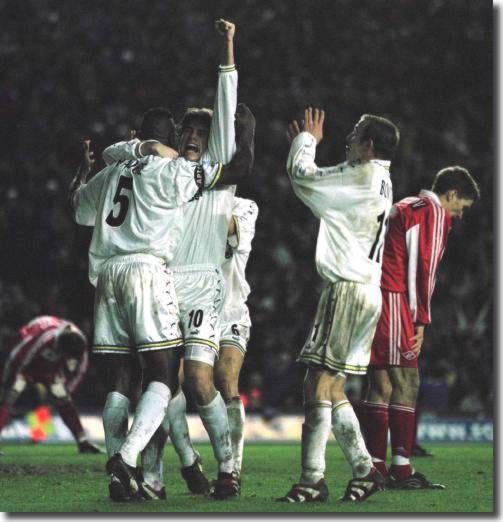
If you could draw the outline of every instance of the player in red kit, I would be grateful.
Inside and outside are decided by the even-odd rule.
[[[369,388],[364,406],[367,447],[371,455],[374,466],[387,477],[389,487],[404,489],[445,488],[439,484],[433,484],[411,467],[410,458],[414,437],[416,401],[419,387],[418,359],[423,341],[425,326],[431,323],[431,299],[435,286],[437,271],[445,249],[453,218],[461,219],[465,209],[470,208],[479,195],[478,186],[466,169],[453,165],[437,172],[431,191],[422,190],[418,196],[406,198],[395,204],[391,210],[384,248],[381,284],[382,298],[382,312],[373,341],[369,372]],[[386,464],[388,427],[390,431],[392,456],[389,474]]]
[[[70,321],[51,316],[42,316],[34,319],[19,330],[19,342],[11,349],[2,372],[0,399],[0,432],[7,423],[11,407],[29,383],[41,383],[46,387],[62,419],[73,434],[81,453],[101,453],[100,449],[89,442],[86,437],[75,407],[71,399],[71,394],[77,390],[88,367],[87,341],[85,335]]]

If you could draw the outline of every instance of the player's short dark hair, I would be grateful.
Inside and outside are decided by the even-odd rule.
[[[157,140],[164,144],[173,146],[173,142],[176,128],[172,112],[168,109],[163,107],[155,107],[149,109],[144,113],[138,134],[138,137],[143,140]]]
[[[181,129],[193,120],[198,120],[202,121],[208,125],[208,129],[210,127],[213,115],[213,111],[209,108],[197,107],[191,107],[186,110],[178,126]]]
[[[471,175],[468,170],[460,166],[449,166],[439,171],[436,175],[431,190],[437,194],[440,195],[444,194],[450,190],[457,190],[459,198],[476,201],[480,196],[480,191],[478,185]]]
[[[378,158],[391,161],[398,146],[400,138],[400,133],[398,127],[386,118],[369,114],[364,114],[361,118],[364,129],[362,135],[362,139],[367,140],[372,139],[375,155]]]
[[[76,332],[71,330],[67,331],[65,329],[58,337],[58,346],[66,357],[80,357],[82,353],[87,347],[87,342],[85,338],[80,334]]]

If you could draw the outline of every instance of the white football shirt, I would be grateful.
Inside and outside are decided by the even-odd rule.
[[[98,274],[103,263],[112,256],[139,253],[146,253],[163,258],[166,262],[170,262],[182,234],[182,213],[181,206],[205,189],[212,188],[217,181],[223,165],[207,163],[203,166],[180,158],[173,160],[150,156],[143,158],[118,161],[102,170],[76,192],[74,199],[76,222],[82,225],[94,226],[89,252],[89,277],[92,284],[96,285]],[[135,143],[127,143],[123,145],[131,154]]]
[[[226,284],[226,294],[221,319],[221,324],[232,324],[237,323],[247,326],[251,326],[248,308],[246,302],[250,292],[250,288],[245,276],[245,271],[251,250],[251,246],[255,231],[255,225],[258,214],[258,206],[253,200],[235,197],[232,213],[236,223],[236,234],[228,238],[225,259],[222,265],[222,271]]]
[[[392,203],[392,185],[389,172],[390,162],[378,159],[367,161],[344,162],[333,167],[319,168],[315,162],[316,140],[310,133],[302,132],[293,140],[287,162],[287,169],[295,193],[312,211],[320,221],[320,225],[316,250],[316,266],[321,277],[331,282],[342,279],[356,282],[379,285],[381,277],[382,251],[387,220]]]
[[[209,265],[216,268],[220,268],[224,260],[228,226],[231,217],[235,186],[220,186],[211,191],[201,193],[200,197],[183,206],[184,233],[171,263],[172,267],[192,265]],[[234,122],[237,103],[237,82],[238,78],[236,69],[220,67],[212,121],[209,135],[208,148],[200,159],[203,165],[213,162],[229,163],[236,151]]]

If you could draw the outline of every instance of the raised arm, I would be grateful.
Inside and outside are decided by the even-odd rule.
[[[228,21],[221,19],[215,21],[215,29],[220,41],[220,62],[218,80],[208,144],[208,151],[212,161],[218,161],[228,165],[236,151],[236,142],[234,121],[237,105],[237,89],[238,77],[234,61],[234,48],[233,44],[235,31],[235,25]]]
[[[89,175],[95,163],[94,154],[90,148],[90,140],[84,140],[83,145],[81,161],[74,177],[70,184],[67,199],[67,207],[73,217],[75,214],[75,194],[80,188],[86,184]]]

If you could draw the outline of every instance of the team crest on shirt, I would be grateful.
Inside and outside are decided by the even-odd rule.
[[[407,360],[412,360],[416,358],[416,354],[412,351],[407,351],[409,352],[401,353],[401,356],[405,358]]]

